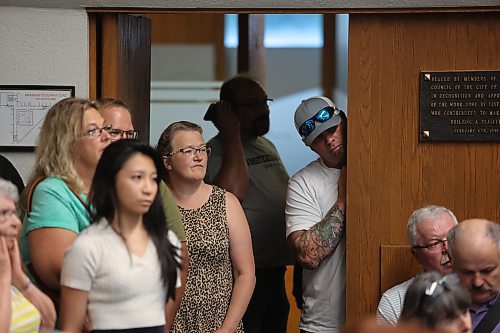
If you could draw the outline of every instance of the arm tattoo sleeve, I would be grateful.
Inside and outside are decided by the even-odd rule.
[[[297,259],[305,268],[312,269],[316,268],[321,262],[321,261],[334,252],[344,233],[345,225],[345,216],[341,209],[335,204],[327,214],[323,220],[304,232],[294,240],[294,245],[295,249],[298,253]]]

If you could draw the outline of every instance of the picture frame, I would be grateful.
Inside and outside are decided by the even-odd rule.
[[[46,114],[51,107],[62,99],[75,96],[75,86],[43,85],[0,85],[0,148],[4,151],[34,151],[39,132],[45,118]]]

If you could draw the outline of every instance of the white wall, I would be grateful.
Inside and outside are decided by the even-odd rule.
[[[76,96],[81,97],[88,97],[89,85],[88,30],[87,12],[83,9],[70,10],[62,9],[45,9],[10,7],[0,7],[0,85],[64,85],[75,86]],[[26,182],[31,172],[34,161],[34,153],[6,151],[0,147],[0,153],[8,158],[16,167]]]

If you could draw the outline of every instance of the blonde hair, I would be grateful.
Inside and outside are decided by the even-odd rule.
[[[83,116],[85,111],[91,108],[97,108],[92,102],[86,99],[66,98],[53,105],[49,110],[46,116],[37,140],[36,157],[35,168],[29,182],[31,185],[37,178],[54,176],[63,179],[74,190],[78,192],[83,192],[83,184],[74,167],[73,161],[74,153],[74,144],[78,138],[79,134],[82,129]]]

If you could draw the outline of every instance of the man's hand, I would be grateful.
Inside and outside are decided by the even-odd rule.
[[[236,114],[232,111],[229,103],[225,102],[218,102],[216,105],[216,116],[214,123],[218,130],[222,138],[223,149],[222,164],[221,168],[211,181],[213,184],[225,189],[234,194],[242,202],[247,190],[249,182],[249,173],[240,134],[240,124],[239,119]]]
[[[225,140],[230,140],[234,139],[240,141],[240,125],[239,120],[235,113],[231,109],[231,105],[226,102],[216,102],[216,117],[213,123]]]

